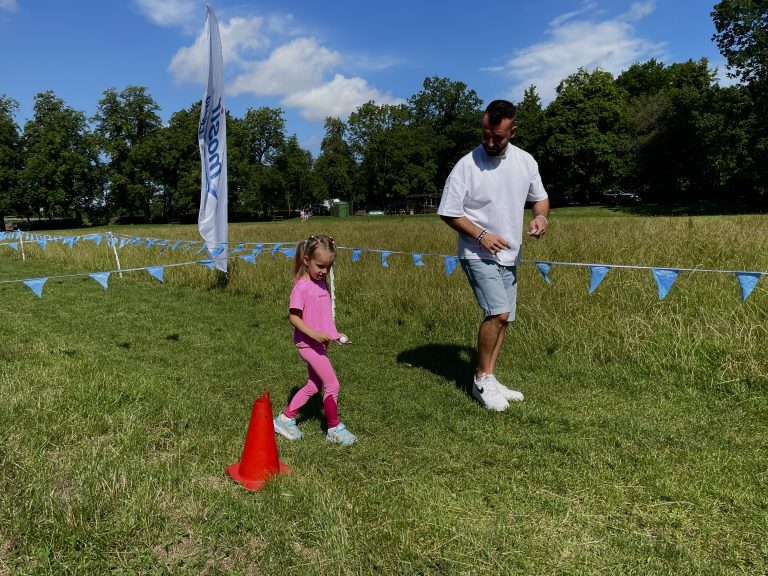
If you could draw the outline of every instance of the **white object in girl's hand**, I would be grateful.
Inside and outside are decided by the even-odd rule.
[[[349,343],[349,340],[347,336],[346,335],[342,335],[338,338],[338,342],[341,344],[345,344]]]

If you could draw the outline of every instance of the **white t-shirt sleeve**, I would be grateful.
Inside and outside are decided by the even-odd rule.
[[[464,183],[453,176],[449,176],[446,182],[438,209],[437,211],[438,215],[450,217],[459,217],[464,216],[464,201],[467,196],[468,190]]]
[[[529,186],[527,197],[527,201],[532,202],[536,202],[548,198],[548,196],[543,185],[537,166],[534,175],[534,176]]]

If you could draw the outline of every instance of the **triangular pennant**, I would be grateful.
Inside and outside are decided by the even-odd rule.
[[[118,241],[118,238],[111,234],[109,234],[108,237],[107,243],[109,248],[115,247]]]
[[[263,250],[263,244],[259,243],[258,242],[252,251],[252,253],[256,258]]]
[[[594,292],[600,284],[611,267],[603,266],[589,266],[591,274],[591,278],[589,292],[590,294]]]
[[[535,262],[535,264],[542,276],[545,281],[548,285],[552,285],[552,281],[549,279],[548,274],[553,264],[546,262]]]
[[[81,238],[83,240],[90,240],[94,241],[97,245],[100,245],[102,239],[102,235],[100,234],[89,234],[91,235],[86,235]]]
[[[207,247],[207,243],[205,242],[203,242],[201,246],[195,253],[196,255],[201,253],[205,251]]]
[[[356,248],[353,250],[352,257],[352,262],[356,262],[360,260],[362,252],[362,249]]]
[[[291,258],[295,258],[296,252],[296,248],[294,247],[291,247],[287,248],[281,248],[280,252],[284,254],[286,257]]]
[[[128,239],[124,237],[122,238],[120,238],[120,240],[118,248],[121,249],[125,246],[128,241]]]
[[[209,269],[213,269],[214,265],[213,260],[209,259],[208,260],[204,260],[197,262],[200,264],[205,265],[209,267]]]
[[[44,251],[45,250],[47,245],[47,241],[45,237],[39,237],[37,240],[37,242],[41,247]]]
[[[653,268],[653,273],[657,283],[659,300],[663,300],[668,293],[677,278],[679,273],[678,270],[673,269]]]
[[[445,276],[449,276],[453,273],[457,266],[458,262],[458,257],[454,256],[445,256]]]
[[[19,246],[18,242],[14,242],[6,244],[13,249],[18,251]]]
[[[220,247],[213,251],[212,256],[214,258],[215,258],[221,254],[223,253],[226,248],[226,246],[225,245],[221,245]]]
[[[381,263],[383,267],[389,267],[389,265],[387,259],[391,254],[391,252],[389,251],[383,251],[381,254]]]
[[[735,272],[740,286],[741,297],[743,302],[748,298],[762,275],[761,273],[739,272]]]
[[[43,287],[46,282],[48,278],[44,277],[42,278],[38,278],[23,280],[23,283],[27,286],[40,298],[42,298],[42,293]]]
[[[174,251],[178,249],[182,242],[181,240],[176,240],[171,248],[171,251]]]
[[[233,254],[237,254],[245,250],[245,243],[241,242],[242,243],[239,243],[237,247],[233,249],[230,253]]]
[[[110,275],[110,272],[100,272],[96,273],[92,273],[88,275],[99,283],[104,289],[108,289],[108,279]]]
[[[283,243],[276,243],[273,248],[272,251],[272,257],[274,260],[275,256],[275,255],[278,250]]]
[[[149,249],[153,248],[156,244],[155,240],[153,239],[146,239],[146,244],[145,249]]]
[[[64,237],[63,242],[69,246],[71,248],[73,248],[77,238],[69,236],[71,237]]]
[[[415,267],[421,267],[425,265],[422,261],[423,255],[417,253],[413,253],[412,255]]]
[[[253,264],[255,264],[256,258],[256,254],[251,253],[247,255],[239,256],[240,259],[244,260]]]
[[[155,266],[153,267],[147,267],[146,269],[148,273],[159,281],[163,283],[163,278],[164,266]]]

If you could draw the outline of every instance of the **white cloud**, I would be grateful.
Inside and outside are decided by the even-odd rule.
[[[319,45],[315,38],[298,38],[274,50],[267,60],[247,64],[247,71],[234,79],[229,88],[229,92],[234,95],[245,93],[252,93],[258,95],[281,95],[304,91],[321,84],[327,71],[340,64],[342,59],[340,54]]]
[[[161,26],[168,27],[182,26],[186,27],[196,20],[204,19],[205,13],[200,3],[195,0],[134,0],[141,11],[153,22]]]
[[[337,71],[343,65],[348,69],[380,70],[392,65],[394,61],[384,58],[367,58],[358,54],[349,59],[323,45],[314,37],[304,35],[292,16],[272,14],[264,17],[232,18],[226,22],[219,21],[222,44],[227,94],[233,96],[248,94],[277,97],[284,106],[298,108],[305,119],[312,121],[323,121],[327,116],[345,117],[363,103],[373,100],[381,104],[397,104],[404,101],[380,92],[361,77],[345,77]],[[197,35],[193,44],[179,49],[167,67],[177,82],[195,82],[203,85],[207,76],[207,51],[204,30]],[[161,0],[136,0],[144,5],[154,6]],[[273,39],[280,42],[270,53],[266,51]],[[180,0],[175,0],[178,4],[179,24],[182,14]],[[162,21],[173,22],[172,17]]]
[[[266,48],[269,44],[269,40],[261,31],[263,20],[257,17],[245,18],[236,17],[225,23],[219,23],[219,29],[222,41],[222,54],[225,66],[232,65],[247,65],[245,58]],[[207,78],[207,64],[208,58],[204,27],[192,46],[180,48],[173,57],[169,65],[169,69],[177,82],[197,82],[202,84]]]
[[[301,116],[310,121],[321,121],[330,116],[334,117],[345,118],[358,107],[371,99],[379,104],[399,104],[404,101],[383,93],[368,85],[367,81],[359,77],[347,78],[340,74],[336,74],[332,81],[303,92],[290,94],[283,99],[282,103],[288,106],[294,106],[302,109]]]
[[[652,42],[636,36],[632,22],[650,14],[655,6],[655,2],[650,0],[633,4],[627,12],[612,19],[600,21],[586,17],[576,18],[596,11],[596,3],[587,3],[581,10],[560,16],[549,23],[548,40],[517,51],[513,57],[502,66],[484,69],[488,71],[505,74],[513,80],[513,99],[519,99],[527,87],[534,84],[544,104],[554,99],[556,86],[581,66],[591,70],[599,68],[617,75],[634,63],[652,58],[662,59],[665,44]]]
[[[15,12],[18,6],[16,0],[0,0],[0,11]]]

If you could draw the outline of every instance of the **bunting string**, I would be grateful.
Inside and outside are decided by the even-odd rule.
[[[49,278],[65,278],[77,276],[90,276],[106,288],[109,274],[116,271],[122,278],[122,273],[145,270],[162,282],[162,268],[198,264],[204,264],[212,269],[214,260],[236,256],[245,261],[255,264],[257,256],[269,246],[273,260],[278,252],[289,258],[294,258],[297,242],[227,242],[212,244],[199,240],[165,239],[116,234],[111,232],[69,236],[56,236],[35,234],[20,231],[0,232],[0,247],[7,246],[14,250],[22,249],[22,258],[26,260],[23,243],[37,243],[43,251],[49,243],[59,243],[73,248],[82,241],[92,241],[98,246],[106,236],[106,246],[112,249],[118,270],[55,276]],[[681,272],[733,274],[737,277],[742,301],[746,301],[762,276],[768,276],[768,272],[726,269],[675,267],[659,267],[638,265],[531,260],[522,259],[519,264],[535,266],[546,283],[551,286],[553,282],[549,275],[554,266],[586,267],[590,272],[589,294],[594,293],[611,269],[650,270],[657,284],[659,300],[664,300]],[[117,251],[130,247],[134,248],[143,246],[147,250],[158,248],[161,255],[165,250],[200,253],[209,250],[212,259],[145,267],[122,269]],[[422,253],[355,247],[337,246],[337,250],[352,251],[351,259],[353,263],[360,261],[365,253],[378,254],[383,268],[390,268],[389,258],[394,255],[408,255],[416,268],[426,267],[425,258],[439,258],[443,260],[446,276],[451,276],[461,259],[454,255]],[[39,297],[46,279],[26,279],[4,280],[0,283],[26,283]]]

